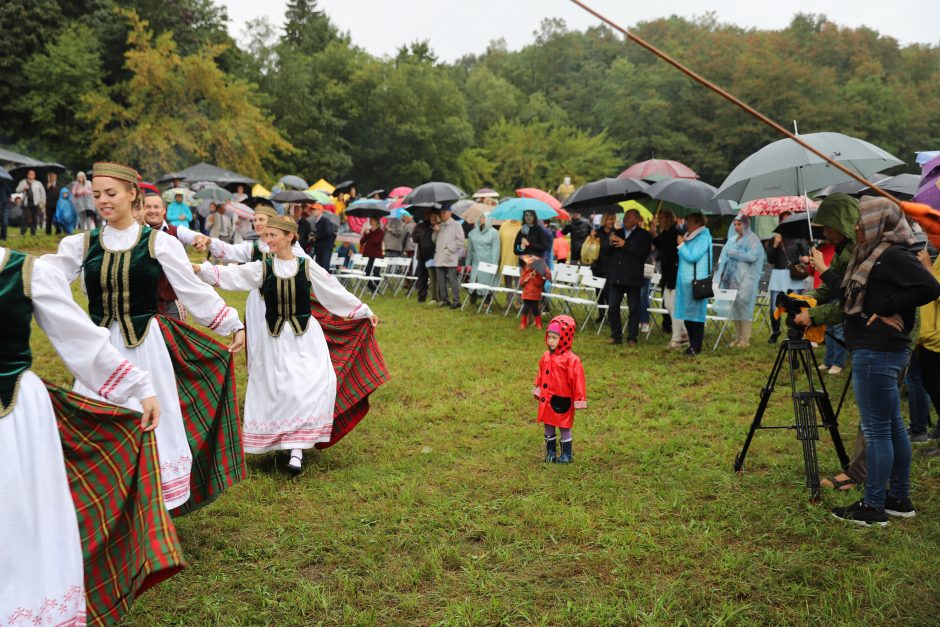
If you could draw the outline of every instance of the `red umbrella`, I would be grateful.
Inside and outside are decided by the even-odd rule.
[[[413,191],[413,188],[405,186],[400,186],[395,188],[388,193],[388,198],[403,198]]]
[[[677,161],[656,159],[649,160],[637,163],[629,167],[618,176],[619,179],[625,179],[629,178],[640,179],[651,177],[685,178],[696,179],[700,177],[689,167]]]
[[[547,204],[558,213],[558,219],[563,220],[570,220],[570,214],[562,208],[560,201],[545,191],[535,188],[522,188],[515,191],[520,198],[530,198],[538,200]]]
[[[792,196],[781,196],[779,197],[773,197],[756,199],[743,204],[740,212],[747,216],[777,216],[785,212],[793,213],[805,211],[807,209],[816,209],[820,204],[806,197]]]

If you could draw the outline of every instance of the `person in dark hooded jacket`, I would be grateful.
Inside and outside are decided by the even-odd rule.
[[[533,394],[539,400],[538,421],[544,425],[546,448],[545,462],[571,463],[573,456],[572,450],[573,442],[572,430],[576,409],[586,409],[587,401],[584,369],[580,358],[572,352],[574,334],[577,325],[574,319],[565,314],[552,319],[546,331],[546,344],[548,348],[540,359]],[[556,436],[556,426],[560,431],[562,455],[557,457]]]
[[[544,257],[547,250],[551,248],[551,241],[545,231],[539,224],[535,212],[527,209],[523,214],[523,223],[521,228],[515,239],[513,250],[520,258],[520,266],[523,265],[521,257],[525,255],[533,255],[539,257]]]

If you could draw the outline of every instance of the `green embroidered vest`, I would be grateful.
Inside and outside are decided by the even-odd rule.
[[[307,259],[298,257],[298,269],[293,277],[283,279],[276,276],[273,267],[274,259],[269,254],[262,262],[262,284],[260,290],[266,309],[265,316],[270,336],[279,336],[286,322],[290,325],[297,336],[306,333],[311,315],[311,285],[307,272]]]
[[[270,255],[269,253],[265,253],[261,251],[259,246],[259,242],[257,240],[252,243],[252,252],[251,261],[265,261]]]
[[[31,367],[32,357],[29,343],[33,310],[31,295],[31,280],[34,257],[7,249],[5,258],[0,264],[0,337],[0,418],[13,411],[21,377]]]
[[[158,312],[158,287],[163,271],[155,256],[154,249],[157,231],[145,226],[140,228],[137,242],[126,251],[111,251],[103,245],[100,228],[86,233],[83,269],[90,317],[95,324],[107,328],[114,322],[119,323],[122,336],[127,347],[135,347],[141,344],[145,338],[150,321]]]

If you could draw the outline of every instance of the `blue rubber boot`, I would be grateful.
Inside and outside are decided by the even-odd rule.
[[[562,454],[557,458],[556,462],[560,464],[567,464],[572,463],[573,459],[572,446],[573,442],[571,440],[567,441],[562,441],[561,446]]]
[[[547,463],[556,463],[557,451],[556,445],[557,439],[554,435],[550,438],[546,437],[545,439],[546,445],[546,455],[544,461]]]

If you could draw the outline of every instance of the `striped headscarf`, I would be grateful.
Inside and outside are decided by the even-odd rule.
[[[850,315],[862,313],[865,295],[872,269],[880,256],[892,245],[912,246],[914,242],[913,232],[902,211],[898,205],[884,198],[878,197],[864,197],[859,204],[859,220],[858,225],[864,233],[864,243],[857,242],[852,259],[847,268],[843,283],[846,295],[844,306],[845,313]]]

